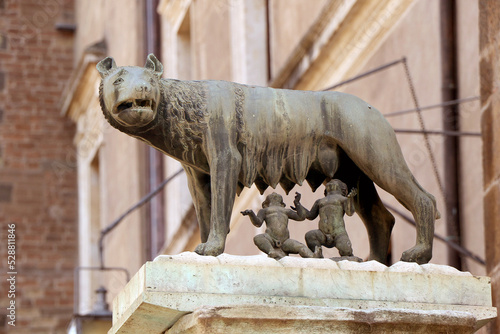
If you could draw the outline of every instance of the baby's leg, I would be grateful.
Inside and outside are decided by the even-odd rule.
[[[305,238],[308,247],[311,251],[315,252],[317,248],[321,248],[321,246],[326,244],[326,237],[324,233],[320,230],[319,229],[315,230],[312,230],[306,233]]]
[[[267,254],[270,254],[274,249],[272,242],[272,239],[266,234],[260,234],[255,236],[253,240],[254,240],[255,245],[263,252]]]
[[[306,258],[310,258],[315,257],[315,254],[303,244],[298,241],[292,239],[288,239],[283,243],[282,247],[283,251],[289,254],[299,254],[301,257]]]
[[[344,233],[338,234],[335,238],[335,245],[338,250],[340,255],[343,256],[352,256],[353,254],[352,246],[348,236],[344,229]]]
[[[265,253],[270,257],[278,260],[283,257],[288,255],[287,254],[287,253],[282,250],[281,248],[275,247],[273,239],[267,234],[259,234],[254,237],[254,242],[259,249],[260,250]]]

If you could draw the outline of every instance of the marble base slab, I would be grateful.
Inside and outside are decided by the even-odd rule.
[[[113,305],[113,326],[109,333],[189,333],[188,326],[193,333],[204,333],[203,328],[195,324],[210,324],[209,320],[238,326],[238,322],[231,321],[247,314],[248,319],[239,321],[240,325],[253,323],[260,325],[281,320],[296,329],[284,329],[288,333],[301,333],[300,328],[315,321],[333,326],[351,324],[381,328],[386,331],[384,324],[412,323],[418,326],[452,326],[462,326],[465,333],[471,333],[497,316],[496,308],[492,307],[490,278],[471,275],[448,266],[399,262],[389,267],[374,261],[360,263],[347,261],[335,262],[328,259],[305,259],[294,257],[286,257],[278,261],[264,256],[234,256],[223,254],[217,257],[202,256],[189,252],[173,256],[161,256],[145,264],[115,299]],[[267,314],[272,316],[265,319],[251,314]],[[459,327],[450,332],[459,333]],[[227,322],[220,320],[228,316]]]
[[[287,334],[291,333],[316,334],[347,333],[376,333],[380,334],[395,333],[444,333],[465,334],[473,332],[476,320],[470,313],[451,311],[430,311],[387,309],[379,309],[361,310],[326,307],[292,306],[244,306],[229,307],[202,307],[189,314],[181,317],[165,334],[222,334],[233,333],[256,334],[280,333]]]

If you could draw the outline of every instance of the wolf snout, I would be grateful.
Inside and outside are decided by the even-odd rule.
[[[152,88],[147,84],[143,84],[136,86],[135,89],[138,92],[147,93],[151,92]]]

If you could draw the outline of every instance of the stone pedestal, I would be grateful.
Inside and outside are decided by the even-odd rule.
[[[278,261],[262,256],[241,257],[224,254],[217,257],[202,257],[190,252],[174,256],[161,256],[143,266],[113,302],[113,327],[109,333],[317,333],[406,333],[410,332],[431,333],[438,332],[461,333],[472,333],[497,315],[496,308],[492,307],[490,279],[486,277],[476,277],[450,267],[430,264],[422,265],[400,262],[388,267],[374,261],[362,263],[343,261],[337,263],[328,259],[307,259],[286,257]]]

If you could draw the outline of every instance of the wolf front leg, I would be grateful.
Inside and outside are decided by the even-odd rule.
[[[226,237],[229,231],[230,219],[235,198],[239,173],[241,166],[241,156],[235,147],[231,147],[226,141],[222,146],[219,141],[219,145],[211,145],[214,149],[209,153],[211,200],[211,207],[210,226],[207,240],[198,246],[195,251],[201,255],[209,255],[216,256],[224,252]]]
[[[207,241],[210,229],[211,205],[211,193],[210,176],[184,164],[183,167],[186,172],[189,190],[192,198],[200,230],[201,241],[205,242]]]

